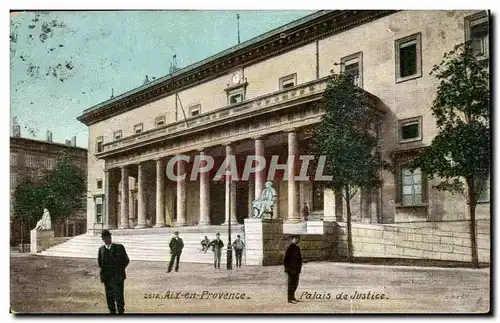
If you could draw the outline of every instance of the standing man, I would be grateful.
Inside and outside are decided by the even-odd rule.
[[[220,268],[221,256],[222,248],[224,247],[224,243],[223,242],[220,238],[220,233],[216,233],[216,239],[211,242],[214,254],[214,268]]]
[[[174,236],[171,241],[169,245],[171,253],[171,258],[168,269],[167,273],[170,273],[174,264],[175,259],[176,260],[176,264],[175,271],[178,272],[179,268],[180,257],[182,250],[184,246],[183,241],[179,236],[179,232],[177,230],[175,233],[174,231]]]
[[[285,271],[288,275],[288,291],[287,296],[288,302],[293,304],[297,303],[295,296],[295,292],[298,286],[299,280],[299,276],[301,271],[302,263],[302,258],[301,251],[299,245],[299,236],[292,236],[292,242],[286,251],[284,262]]]
[[[98,255],[98,262],[100,269],[100,278],[102,283],[104,283],[107,303],[110,314],[124,314],[124,281],[126,277],[125,269],[128,265],[130,261],[127,254],[124,246],[120,244],[112,243],[111,234],[108,230],[103,230],[101,235],[104,245],[99,248]]]
[[[241,240],[240,235],[237,235],[237,239],[233,242],[233,248],[235,249],[236,259],[236,267],[241,267],[242,253],[245,246],[244,242]]]

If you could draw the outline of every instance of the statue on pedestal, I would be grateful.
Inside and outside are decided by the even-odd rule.
[[[267,181],[265,185],[266,187],[262,192],[260,198],[258,198],[252,202],[253,218],[262,218],[264,214],[269,214],[272,219],[273,211],[273,207],[276,201],[277,194],[275,189],[272,186],[272,181]]]
[[[51,222],[50,213],[47,208],[44,208],[44,212],[41,219],[37,222],[35,229],[36,230],[51,230]]]

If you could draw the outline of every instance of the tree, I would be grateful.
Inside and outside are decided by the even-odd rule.
[[[82,208],[82,202],[81,198],[86,192],[85,177],[83,171],[74,165],[71,161],[67,153],[62,153],[59,157],[55,169],[47,174],[43,179],[43,183],[48,191],[46,199],[46,203],[51,213],[51,218],[55,221],[64,220]]]
[[[412,168],[419,168],[428,175],[430,179],[435,178],[439,183],[433,186],[438,190],[464,194],[468,206],[472,261],[473,267],[478,267],[475,212],[478,199],[484,187],[490,172],[491,161],[490,132],[489,122],[490,114],[489,70],[486,62],[475,57],[469,43],[464,43],[456,46],[449,52],[444,54],[442,61],[433,67],[430,74],[434,76],[439,82],[436,96],[431,107],[432,114],[436,119],[438,133],[429,147],[422,151],[413,162]]]
[[[378,141],[376,135],[376,116],[368,106],[368,98],[366,92],[354,85],[350,76],[342,73],[338,74],[332,72],[323,96],[322,107],[325,112],[320,123],[315,130],[314,151],[316,155],[326,155],[326,161],[324,169],[326,174],[333,176],[333,181],[324,182],[324,186],[333,189],[337,194],[341,193],[346,202],[347,224],[347,251],[348,261],[351,262],[353,256],[350,201],[360,189],[370,190],[380,185],[379,174],[381,167],[385,165],[380,159],[376,151]]]
[[[83,207],[81,199],[86,190],[85,179],[83,172],[79,168],[72,164],[70,158],[66,153],[62,153],[58,158],[57,166],[51,171],[48,171],[43,177],[39,178],[26,177],[16,188],[14,194],[14,222],[20,224],[22,228],[21,233],[23,238],[25,226],[28,230],[33,229],[33,225],[41,216],[43,212],[43,208],[48,208],[51,214],[51,219],[54,224],[68,218]]]

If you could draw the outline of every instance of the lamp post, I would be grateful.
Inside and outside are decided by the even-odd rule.
[[[231,232],[231,183],[231,179],[230,175],[227,175],[226,180],[228,180],[229,196],[228,201],[229,206],[228,227],[228,235],[227,254],[227,270],[232,270],[232,253]]]

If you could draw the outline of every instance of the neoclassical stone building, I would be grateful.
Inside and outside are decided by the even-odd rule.
[[[322,113],[317,103],[325,89],[327,78],[336,61],[371,98],[370,108],[378,118],[377,129],[382,157],[399,166],[396,174],[383,172],[383,188],[370,192],[361,192],[352,203],[355,221],[375,223],[389,223],[466,220],[466,203],[459,197],[435,191],[420,171],[410,173],[405,166],[418,150],[430,144],[436,133],[436,125],[429,109],[438,84],[429,74],[432,66],[440,62],[443,54],[470,38],[478,53],[488,59],[488,19],[486,11],[350,11],[320,11],[264,34],[85,110],[78,119],[89,127],[88,188],[94,198],[88,198],[87,213],[88,230],[94,229],[97,222],[108,228],[121,228],[175,225],[182,226],[234,224],[241,223],[250,213],[251,201],[262,192],[267,175],[267,168],[246,181],[238,180],[230,185],[223,180],[213,181],[214,172],[202,174],[193,181],[189,179],[192,162],[177,162],[176,170],[189,175],[186,180],[173,181],[166,178],[166,166],[171,158],[180,155],[208,155],[214,158],[217,170],[227,155],[236,155],[239,170],[243,167],[246,155],[264,156],[269,163],[276,154],[281,164],[291,155],[301,155],[308,140],[306,129],[321,120]],[[341,197],[328,190],[324,191],[313,181],[284,180],[278,175],[273,179],[278,195],[277,216],[289,223],[300,222],[300,210],[307,204],[312,218],[328,221],[342,221],[345,211]],[[478,210],[478,218],[489,218],[489,188],[482,197]]]

